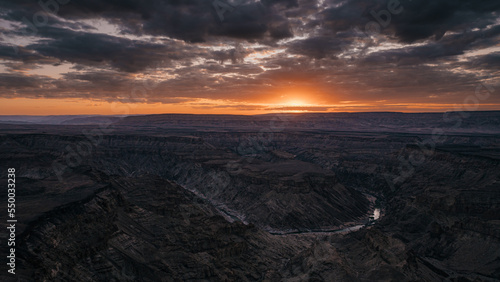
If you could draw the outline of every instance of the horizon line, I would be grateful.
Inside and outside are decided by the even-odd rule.
[[[405,114],[440,114],[458,112],[474,112],[478,113],[483,112],[500,112],[500,108],[499,110],[471,110],[469,111],[465,110],[461,111],[457,110],[444,111],[440,112],[436,111],[436,112],[425,111],[419,112],[386,111],[359,111],[325,112],[314,112],[310,111],[302,112],[276,112],[260,114],[219,114],[205,113],[201,114],[191,113],[174,113],[132,114],[65,114],[32,115],[28,114],[24,114],[6,115],[0,114],[0,117],[12,117],[29,116],[33,117],[68,116],[83,116],[96,117],[101,116],[105,117],[108,116],[117,117],[140,116],[168,115],[188,115],[221,116],[260,116],[280,114],[300,115],[309,114],[367,114],[371,113],[375,114],[377,113],[382,114],[382,113]]]

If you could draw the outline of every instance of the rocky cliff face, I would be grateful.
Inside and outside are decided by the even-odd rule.
[[[303,161],[276,158],[266,159],[259,155],[253,157],[243,156],[217,148],[200,138],[176,136],[162,137],[120,136],[103,136],[100,146],[94,149],[88,158],[82,158],[81,164],[100,170],[107,174],[133,177],[145,174],[153,174],[163,178],[173,180],[209,200],[222,210],[247,222],[253,223],[268,230],[302,230],[338,227],[346,223],[357,221],[367,216],[370,202],[361,193],[338,182],[333,173],[318,166]],[[74,143],[85,142],[83,137],[68,138],[64,137],[30,135],[11,139],[29,148],[46,150],[46,154],[53,156],[57,154],[57,148],[64,148]],[[64,157],[53,159],[64,163]]]
[[[385,193],[385,215],[375,226],[341,237],[326,237],[308,250],[296,256],[292,261],[311,277],[318,275],[324,277],[336,272],[323,269],[330,264],[336,271],[342,270],[347,281],[349,277],[357,281],[498,281],[500,277],[499,212],[500,186],[498,181],[500,177],[499,162],[493,158],[470,156],[468,151],[455,151],[451,153],[446,150],[436,152],[419,166],[414,167],[415,171],[407,180]],[[291,265],[285,272],[294,278],[297,274]],[[415,149],[411,148],[402,151],[403,156],[411,154]],[[325,254],[336,254],[325,258]],[[373,175],[377,175],[375,168]]]
[[[283,240],[278,240],[250,225],[245,225],[240,222],[228,223],[211,205],[175,184],[150,175],[136,178],[113,177],[107,180],[111,184],[98,190],[94,194],[82,200],[56,208],[33,222],[23,235],[20,255],[21,265],[18,270],[20,279],[43,281],[65,280],[80,281],[108,281],[112,280],[127,281],[184,281],[191,280],[244,281],[276,278],[278,274],[268,271],[278,267],[281,258],[290,255],[290,251],[295,248],[301,248],[300,244],[294,243],[285,248],[265,249],[269,245],[282,244]]]

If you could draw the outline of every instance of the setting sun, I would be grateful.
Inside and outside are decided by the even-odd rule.
[[[299,100],[292,100],[284,104],[287,106],[300,107],[304,106],[308,106],[310,104],[303,102],[305,101]]]

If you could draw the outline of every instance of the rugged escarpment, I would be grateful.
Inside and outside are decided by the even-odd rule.
[[[175,184],[152,176],[134,178],[109,178],[110,185],[99,190],[87,198],[52,210],[35,221],[23,235],[22,243],[18,248],[21,263],[18,272],[21,278],[42,281],[64,280],[93,281],[107,281],[115,279],[122,281],[157,281],[161,277],[162,281],[196,280],[245,281],[277,278],[275,271],[281,263],[280,258],[290,256],[292,250],[301,248],[300,244],[289,242],[289,246],[276,247],[271,250],[265,247],[284,243],[250,225],[245,225],[239,222],[229,223],[213,209],[211,205]]]
[[[257,225],[268,230],[306,230],[338,227],[365,219],[371,204],[361,193],[338,182],[334,174],[320,166],[298,160],[266,157],[266,150],[254,157],[242,156],[234,152],[217,148],[198,137],[188,136],[147,137],[137,136],[109,135],[101,137],[101,142],[88,157],[81,157],[81,165],[95,168],[109,175],[138,176],[145,174],[153,174],[163,178],[172,180],[195,192],[232,216]],[[11,139],[27,148],[43,150],[57,162],[64,165],[67,155],[58,156],[57,149],[66,147],[79,142],[86,142],[85,137],[41,136],[33,135]],[[72,175],[68,173],[63,178]]]
[[[448,132],[499,133],[498,126],[500,119],[497,111],[486,112],[471,112],[465,113],[461,112],[435,113],[399,113],[395,112],[375,113],[314,113],[298,115],[294,114],[286,114],[247,116],[213,115],[191,115],[175,114],[134,116],[126,117],[116,123],[121,126],[149,126],[157,128],[163,128],[202,131],[206,130],[235,132],[236,131],[256,131],[266,128],[276,129],[280,130],[284,128],[296,130],[310,131],[314,130],[319,131],[327,130],[363,132],[401,132],[424,133],[430,134],[434,128],[444,129]]]
[[[355,277],[354,281],[498,281],[500,277],[500,219],[498,211],[500,204],[500,163],[490,158],[468,156],[465,161],[463,152],[450,152],[437,151],[420,165],[414,167],[415,171],[406,181],[397,185],[386,194],[385,215],[375,226],[341,237],[324,237],[321,241],[292,259],[293,265],[284,270],[287,276],[294,277],[305,272],[311,277],[319,275],[323,277],[342,270],[346,280]],[[414,147],[400,152],[404,157],[416,152]],[[299,272],[293,269],[305,264],[306,268]],[[336,271],[326,270],[325,265],[330,265]],[[324,254],[335,254],[343,259],[337,259],[332,255],[328,256]]]

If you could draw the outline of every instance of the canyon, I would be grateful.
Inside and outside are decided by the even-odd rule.
[[[349,281],[499,281],[500,274],[500,112],[451,112],[421,114],[379,113],[283,114],[251,116],[209,115],[83,116],[70,116],[40,119],[12,117],[0,121],[0,161],[0,183],[7,183],[7,168],[16,167],[17,187],[17,273],[15,279],[5,270],[0,275],[2,281]],[[6,214],[2,212],[1,229],[6,231]],[[7,198],[7,189],[1,189],[2,200]],[[2,241],[9,235],[1,231]]]

